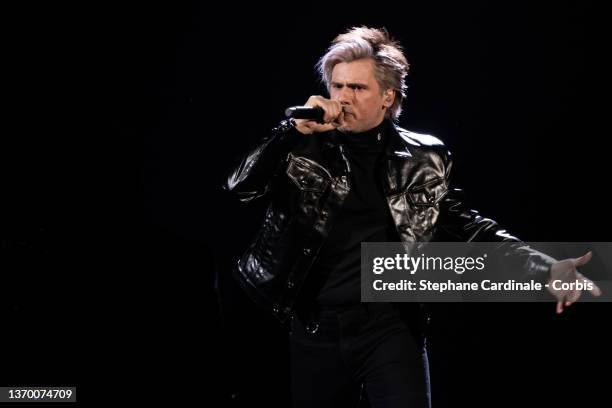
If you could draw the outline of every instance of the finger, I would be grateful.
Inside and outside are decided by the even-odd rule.
[[[580,290],[572,290],[566,298],[565,305],[565,307],[567,307],[576,302],[580,298],[582,291]]]
[[[337,100],[333,100],[334,106],[337,113],[338,116],[342,110],[342,104]]]
[[[578,258],[573,259],[572,262],[573,263],[575,267],[582,266],[589,262],[591,260],[592,256],[592,251],[589,251],[584,255]]]
[[[336,108],[331,107],[328,112],[330,112],[326,115],[325,116],[325,123],[335,123],[337,118],[338,118],[338,114],[341,113],[335,109]]]
[[[588,290],[592,295],[596,297],[601,296],[602,292],[600,288],[591,280],[580,273],[577,274],[577,275],[579,279],[583,279],[582,280],[585,284],[590,286],[592,288]]]
[[[339,115],[338,116],[334,122],[337,123],[337,127],[344,125],[344,111],[340,111]]]
[[[557,302],[556,311],[557,314],[561,314],[563,311],[563,303],[564,302],[561,301]]]
[[[333,100],[328,104],[329,118],[328,122],[336,122],[339,115],[340,115],[341,111],[341,106],[339,102],[334,100]]]
[[[333,111],[333,107],[329,106],[328,106],[324,108],[325,112],[323,120],[325,124],[332,123],[335,118],[335,115]]]
[[[600,288],[594,283],[593,284],[593,288],[589,291],[592,295],[596,297],[601,296],[602,292]]]
[[[333,113],[332,115],[330,104],[325,102],[325,99],[320,97],[314,97],[309,100],[305,106],[317,107],[322,109],[324,113],[323,112],[322,122],[315,122],[321,124],[325,123],[329,123],[332,119]]]
[[[321,125],[317,125],[316,132],[319,133],[326,132],[334,129],[335,127],[333,123],[326,123],[328,124]]]
[[[590,294],[596,297],[601,296],[602,292],[601,290],[594,282],[587,278],[584,278],[585,283],[589,284],[589,282],[592,286],[592,289],[589,290]]]

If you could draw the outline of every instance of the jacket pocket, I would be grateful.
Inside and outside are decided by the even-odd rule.
[[[289,162],[287,167],[286,174],[294,185],[300,190],[306,192],[323,192],[328,185],[331,178],[327,170],[312,160],[302,157],[294,156],[290,153],[288,158]]]
[[[407,192],[407,198],[412,205],[418,208],[436,206],[446,195],[449,192],[444,178],[440,177],[437,177],[423,184],[416,186],[410,187]]]

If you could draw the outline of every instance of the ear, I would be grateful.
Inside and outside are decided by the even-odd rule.
[[[391,89],[388,89],[384,92],[383,97],[383,107],[389,108],[392,106],[395,99],[395,90]]]

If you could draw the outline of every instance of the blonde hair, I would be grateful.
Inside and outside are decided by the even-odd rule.
[[[385,28],[379,29],[364,27],[355,27],[342,34],[338,35],[333,41],[326,54],[321,57],[316,66],[322,80],[329,92],[332,72],[335,65],[342,62],[349,62],[361,59],[373,59],[376,79],[383,93],[387,89],[395,89],[395,98],[391,107],[387,110],[386,115],[394,120],[398,120],[402,109],[401,105],[405,95],[406,88],[405,79],[409,70],[409,64],[399,43],[392,39]]]

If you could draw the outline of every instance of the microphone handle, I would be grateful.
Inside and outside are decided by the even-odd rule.
[[[299,106],[295,106],[285,109],[285,115],[294,119],[300,119],[315,120],[318,122],[323,123],[324,111],[321,107],[311,107]]]

